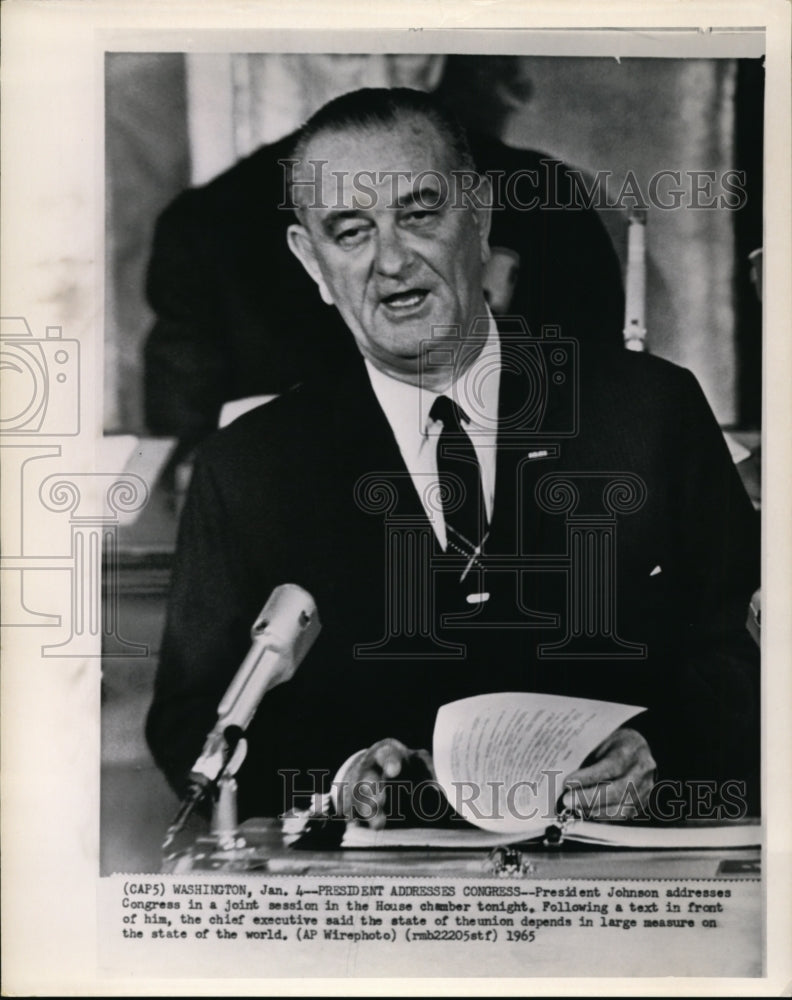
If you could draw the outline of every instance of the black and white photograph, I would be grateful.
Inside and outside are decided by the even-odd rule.
[[[788,544],[787,446],[775,410],[789,361],[783,255],[788,252],[788,163],[771,165],[788,127],[772,116],[788,68],[788,23],[769,2],[724,25],[679,21],[619,27],[554,23],[386,30],[341,24],[221,20],[103,18],[83,45],[90,82],[70,119],[66,85],[35,134],[69,152],[57,190],[33,198],[15,161],[3,187],[42,218],[11,276],[3,304],[3,633],[13,668],[25,655],[36,681],[11,691],[10,774],[36,772],[35,793],[50,817],[31,842],[12,829],[14,908],[25,911],[17,870],[37,853],[77,849],[71,929],[49,916],[50,938],[86,936],[96,970],[39,976],[17,959],[14,983],[120,993],[132,982],[168,993],[289,990],[438,989],[443,981],[524,994],[558,982],[594,995],[615,982],[647,995],[656,976],[677,976],[670,992],[759,990],[786,968],[776,913],[790,868],[775,799],[789,773],[787,726],[776,717],[790,685],[782,625],[789,574],[775,560]],[[32,939],[34,903],[7,950]],[[56,167],[30,168],[33,193]],[[23,231],[23,214],[12,209],[5,232]],[[51,703],[37,715],[37,692],[47,687]]]

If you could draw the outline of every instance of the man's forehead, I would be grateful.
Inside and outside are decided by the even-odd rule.
[[[399,120],[391,126],[382,125],[358,126],[324,130],[310,139],[294,172],[297,200],[305,204],[308,187],[320,188],[322,207],[341,202],[349,207],[372,207],[372,191],[377,193],[377,207],[396,207],[390,202],[402,200],[419,188],[443,187],[443,178],[449,178],[452,154],[444,137],[431,121],[421,117]]]

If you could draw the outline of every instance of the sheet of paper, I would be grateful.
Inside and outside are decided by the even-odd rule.
[[[692,826],[658,826],[602,823],[580,820],[569,823],[564,832],[565,840],[597,846],[650,850],[738,849],[756,846],[762,842],[762,828],[760,823]],[[399,827],[376,830],[353,823],[348,825],[341,844],[341,848],[362,848],[394,850],[408,848],[455,850],[482,850],[516,842],[515,833],[497,833],[470,826],[448,827]],[[298,837],[293,833],[284,837],[285,844],[293,843]]]
[[[459,826],[455,828],[424,826],[387,828],[380,830],[375,830],[353,823],[348,825],[342,843],[342,848],[394,848],[484,849],[512,842],[515,838],[509,833],[495,833],[472,827]]]
[[[570,840],[597,845],[654,850],[659,849],[728,849],[758,846],[762,839],[762,826],[758,823],[719,825],[655,826],[631,824],[615,824],[584,821],[574,821],[566,828],[565,837]]]
[[[434,733],[434,763],[438,780],[453,807],[469,822],[495,833],[529,836],[553,821],[565,778],[612,732],[643,709],[637,706],[552,695],[508,692],[473,697],[444,705],[438,713]]]

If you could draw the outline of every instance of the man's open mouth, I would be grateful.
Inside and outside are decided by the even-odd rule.
[[[395,293],[385,296],[381,299],[381,303],[390,311],[396,313],[406,313],[421,307],[429,293],[428,289],[416,288]]]

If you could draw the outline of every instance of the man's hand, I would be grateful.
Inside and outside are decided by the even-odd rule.
[[[568,775],[565,781],[567,789],[562,798],[562,805],[590,820],[621,820],[633,818],[644,811],[656,774],[656,765],[646,741],[642,735],[630,728],[618,728],[592,753],[587,764]]]
[[[351,759],[348,770],[342,774],[337,786],[336,810],[341,816],[367,822],[373,829],[381,829],[389,819],[396,821],[414,818],[415,806],[412,793],[415,787],[422,782],[434,780],[434,769],[430,754],[424,750],[415,751],[408,748],[398,740],[390,738],[380,741]]]

